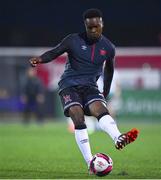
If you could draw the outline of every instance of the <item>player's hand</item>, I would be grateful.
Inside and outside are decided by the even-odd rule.
[[[40,57],[34,57],[29,60],[29,61],[32,67],[36,67],[37,65],[41,63],[41,61],[42,61]]]

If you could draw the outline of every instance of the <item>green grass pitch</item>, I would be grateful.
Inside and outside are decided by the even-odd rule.
[[[17,179],[94,179],[98,178],[101,179],[107,178],[108,179],[161,179],[161,123],[138,123],[132,122],[134,123],[119,122],[119,127],[122,132],[125,132],[134,127],[138,128],[141,131],[137,141],[127,146],[124,150],[120,151],[116,150],[112,141],[104,132],[96,132],[90,136],[90,141],[93,154],[100,152],[110,155],[114,162],[113,171],[107,176],[100,178],[93,175],[88,175],[86,164],[83,159],[75,142],[75,139],[73,134],[68,133],[67,128],[65,123],[48,123],[41,126],[32,124],[27,127],[20,124],[0,124],[0,178]]]

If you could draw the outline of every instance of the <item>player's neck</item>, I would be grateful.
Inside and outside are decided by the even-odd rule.
[[[93,44],[99,41],[101,37],[101,36],[98,38],[90,38],[86,33],[86,38],[88,42],[88,43]]]

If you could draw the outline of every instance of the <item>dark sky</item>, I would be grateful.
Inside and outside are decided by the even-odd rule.
[[[2,0],[0,6],[0,46],[52,46],[59,42],[63,37],[70,33],[83,31],[84,27],[82,19],[82,13],[89,8],[99,8],[103,12],[105,25],[104,34],[118,46],[160,46],[159,36],[161,36],[161,0],[11,0]]]

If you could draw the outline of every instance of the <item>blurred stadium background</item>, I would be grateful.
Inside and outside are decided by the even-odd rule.
[[[160,127],[161,117],[161,27],[161,0],[134,0],[130,1],[126,0],[121,1],[115,0],[90,1],[56,0],[26,0],[16,0],[12,1],[7,0],[1,1],[0,10],[0,124],[22,122],[22,115],[23,105],[20,100],[21,88],[25,74],[25,70],[29,67],[28,59],[33,56],[39,55],[54,46],[69,33],[79,32],[84,30],[82,18],[82,13],[88,8],[92,7],[101,9],[104,15],[104,25],[105,23],[104,33],[116,46],[116,69],[118,70],[120,82],[122,90],[122,105],[117,115],[119,123],[130,122],[134,124],[139,122],[148,123],[156,123]],[[64,54],[55,61],[38,67],[38,77],[42,79],[45,87],[45,95],[46,97],[44,109],[45,119],[46,122],[65,122],[57,91],[57,83],[62,72],[63,72],[66,55]],[[160,129],[157,133],[161,133]]]
[[[147,121],[152,119],[152,121],[161,119],[161,50],[159,47],[118,47],[116,54],[116,68],[118,73],[122,91],[122,103],[121,107],[118,112],[118,117],[125,119],[137,119],[135,120],[143,119]],[[0,70],[0,105],[1,121],[3,118],[13,121],[14,119],[21,120],[21,116],[23,108],[23,105],[20,100],[21,91],[21,87],[23,83],[26,67],[27,69],[29,65],[28,60],[31,56],[37,56],[41,54],[50,48],[46,47],[46,48],[41,47],[37,48],[33,47],[0,47],[0,64],[1,62]],[[60,56],[57,60],[47,64],[41,65],[38,68],[37,75],[43,82],[46,90],[45,94],[46,98],[45,102],[44,111],[46,118],[52,121],[57,120],[64,120],[64,117],[57,91],[58,86],[57,84],[64,69],[66,54]],[[12,117],[12,120],[8,117]],[[14,116],[17,118],[13,118]]]

